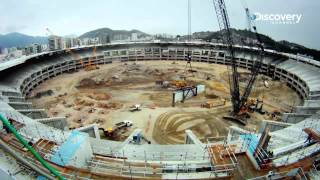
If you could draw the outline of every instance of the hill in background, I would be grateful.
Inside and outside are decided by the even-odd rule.
[[[146,37],[151,35],[138,30],[129,30],[131,31],[123,30],[113,30],[109,28],[101,28],[99,29],[98,29],[91,31],[85,33],[78,37],[81,39],[88,38],[97,38],[97,37],[101,39],[108,37],[111,39],[109,40],[117,40],[130,39],[133,33],[136,33],[138,38],[141,38]]]
[[[314,59],[320,60],[320,50],[311,49],[301,45],[284,40],[280,41],[276,41],[270,37],[266,35],[260,34],[260,36],[265,48],[272,49],[277,51],[290,53],[295,54],[299,53],[300,54],[309,55],[314,57]],[[109,28],[101,28],[91,31],[87,32],[78,37],[81,39],[92,38],[107,39],[111,41],[122,40],[131,40],[132,34],[136,34],[137,38],[144,38],[152,35],[150,35],[138,30],[113,30]],[[0,47],[4,48],[15,47],[23,47],[33,43],[47,44],[47,37],[35,36],[31,36],[19,33],[11,33],[4,35],[0,35]],[[255,33],[245,30],[241,30],[233,29],[231,30],[234,42],[236,44],[251,46],[256,46],[256,38]],[[224,33],[221,31],[212,32],[210,31],[206,31],[202,32],[197,32],[193,33],[193,39],[201,39],[207,41],[222,42],[222,38]],[[186,36],[181,36],[180,39],[187,39]]]
[[[47,37],[35,36],[31,36],[15,32],[14,33],[10,33],[5,35],[0,35],[0,45],[2,48],[19,47],[23,47],[33,43],[45,44],[48,42],[48,38]]]
[[[264,47],[268,49],[272,49],[277,51],[290,53],[295,54],[299,53],[300,54],[309,55],[314,57],[314,59],[320,60],[320,51],[315,49],[308,48],[304,46],[298,44],[283,40],[281,41],[276,41],[270,37],[266,35],[262,34],[259,34],[263,44],[264,44]],[[255,33],[247,30],[242,30],[232,29],[231,31],[233,40],[235,44],[245,45],[250,46],[256,46],[256,44],[252,42],[256,41],[256,37]],[[204,31],[206,32],[199,32],[193,33],[193,38],[197,39],[201,39],[207,41],[213,41],[222,42],[223,32],[224,31],[218,31],[214,32],[208,31]]]

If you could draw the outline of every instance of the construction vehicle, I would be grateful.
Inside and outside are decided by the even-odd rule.
[[[242,113],[251,112],[249,113],[257,112],[261,114],[265,114],[265,111],[262,110],[263,106],[263,100],[261,100],[258,98],[248,98],[248,99],[245,105],[243,106],[244,108]]]
[[[81,57],[79,57],[81,56],[75,53],[69,48],[68,48],[64,50],[66,51],[64,52],[70,53],[74,58],[74,59],[79,61],[83,69],[85,66],[84,62],[83,62]]]
[[[89,57],[88,62],[88,63],[85,67],[85,71],[89,71],[97,69],[98,69],[100,68],[96,65],[92,63],[92,59],[93,61],[92,57]],[[94,46],[93,51],[93,58],[96,58],[96,46]]]
[[[84,67],[85,71],[89,71],[97,69],[98,69],[100,68],[96,65],[92,63],[92,57],[89,57],[88,62],[87,64],[84,63],[82,59],[82,57],[79,57],[81,56],[75,53],[69,48],[65,49],[65,52],[69,53],[73,56],[75,60],[78,60],[81,64],[83,69]],[[93,56],[96,57],[96,47],[94,47],[93,52]]]
[[[232,38],[231,31],[230,23],[226,7],[224,0],[213,0],[213,2],[215,9],[220,29],[223,34],[223,41],[229,51],[230,61],[228,68],[228,71],[232,71],[229,76],[230,90],[232,106],[232,111],[230,115],[225,117],[227,119],[235,120],[245,125],[246,123],[245,118],[251,117],[247,113],[248,109],[249,109],[247,104],[248,98],[250,94],[255,81],[259,72],[264,53],[264,50],[260,36],[257,32],[256,26],[252,26],[255,31],[256,38],[258,41],[258,46],[260,50],[260,54],[259,59],[255,61],[251,69],[251,76],[242,96],[240,96],[239,83],[239,74],[237,68],[237,63],[235,57],[234,43]]]
[[[135,105],[131,107],[130,112],[142,111],[141,110],[141,105],[139,104],[135,104]]]
[[[156,85],[161,87],[162,88],[168,88],[170,86],[170,82],[169,81],[157,80],[155,82]]]
[[[253,29],[255,34],[256,40],[258,43],[256,44],[259,49],[260,49],[259,54],[259,59],[256,61],[255,62],[251,70],[251,78],[250,78],[242,97],[241,98],[240,106],[243,106],[247,108],[248,110],[250,107],[251,106],[246,106],[246,102],[251,92],[255,81],[257,77],[261,67],[264,54],[265,53],[262,41],[260,35],[257,31],[256,25],[255,24],[253,20],[252,22],[251,14],[249,9],[245,2],[245,0],[242,1],[244,1],[245,9],[247,20],[248,25],[248,29],[250,32],[252,28]],[[257,97],[256,102],[254,107],[254,111],[258,112],[261,114],[265,114],[265,111],[262,110],[263,104],[263,100],[261,100],[258,98]],[[264,85],[268,88],[269,86],[268,82],[264,81]]]
[[[117,123],[112,127],[107,129],[106,131],[104,128],[100,128],[98,129],[103,130],[105,136],[108,137],[115,137],[118,133],[120,130],[125,129],[132,126],[134,124],[131,121],[125,120],[124,121]]]
[[[143,141],[148,142],[146,143],[151,144],[151,141],[150,141],[144,137],[141,133],[139,133],[135,135],[132,137],[132,139],[131,143],[136,144],[141,144],[142,142]]]

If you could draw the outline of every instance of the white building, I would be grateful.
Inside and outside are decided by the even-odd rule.
[[[51,37],[50,35],[48,39],[49,49],[50,51],[59,50],[63,49],[64,47],[64,45],[62,37],[53,35],[51,35]]]
[[[11,52],[11,54],[14,58],[18,58],[22,56],[23,56],[23,50],[17,50],[13,52]]]
[[[138,39],[138,33],[132,33],[131,36],[131,41],[137,41]]]
[[[64,45],[64,48],[70,48],[75,47],[80,45],[79,40],[80,39],[74,38],[65,38],[63,39],[64,43],[63,41]]]
[[[6,55],[8,54],[8,50],[9,49],[6,48],[2,49],[2,50],[1,54]]]
[[[40,53],[42,52],[42,48],[41,44],[37,44],[36,43],[32,44],[28,46],[26,46],[24,50],[25,50],[25,54],[28,55],[33,54]]]

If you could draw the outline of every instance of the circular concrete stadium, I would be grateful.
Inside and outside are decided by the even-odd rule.
[[[67,179],[145,179],[149,178],[160,179],[205,179],[224,178],[247,179],[266,176],[271,170],[281,177],[286,177],[286,173],[293,169],[308,175],[320,149],[318,143],[304,144],[309,132],[318,133],[319,127],[320,93],[320,62],[295,55],[266,50],[259,76],[252,94],[255,98],[263,98],[265,114],[251,113],[246,126],[223,119],[223,115],[227,114],[231,109],[228,89],[227,70],[230,60],[226,47],[221,44],[189,42],[191,43],[171,42],[162,43],[142,42],[135,43],[111,44],[76,48],[42,53],[0,64],[1,76],[0,85],[1,99],[0,113],[6,117],[19,133],[38,153],[43,159]],[[30,152],[26,151],[13,134],[2,128],[1,135],[1,147],[13,157],[13,162],[23,164],[25,168],[35,172],[32,177],[41,176],[53,179],[52,175],[42,164],[37,162]],[[240,72],[241,87],[247,82],[246,77],[254,62],[259,59],[259,50],[249,47],[235,46],[235,55]],[[181,91],[180,86],[182,82],[196,88],[197,93],[185,99],[176,99]],[[192,55],[192,61],[189,65],[185,60],[189,50]],[[121,130],[111,136],[110,129],[114,131],[121,126]],[[205,106],[209,101],[213,104],[209,108]]]

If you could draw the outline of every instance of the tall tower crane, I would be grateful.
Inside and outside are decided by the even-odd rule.
[[[258,44],[260,51],[259,59],[255,61],[251,69],[251,76],[242,96],[240,98],[239,81],[239,75],[237,69],[237,63],[235,59],[234,43],[232,38],[229,18],[224,0],[213,0],[213,2],[215,9],[220,29],[223,34],[223,38],[224,43],[227,47],[230,54],[230,64],[228,67],[228,72],[231,67],[231,75],[229,72],[229,79],[231,99],[233,109],[231,114],[232,118],[237,119],[242,119],[242,114],[249,107],[246,107],[248,98],[250,94],[255,81],[259,72],[264,53],[264,49],[259,35],[255,26],[253,26],[255,33],[257,39],[259,43]],[[247,7],[246,11],[250,15],[249,9]],[[239,121],[242,122],[244,121]]]

